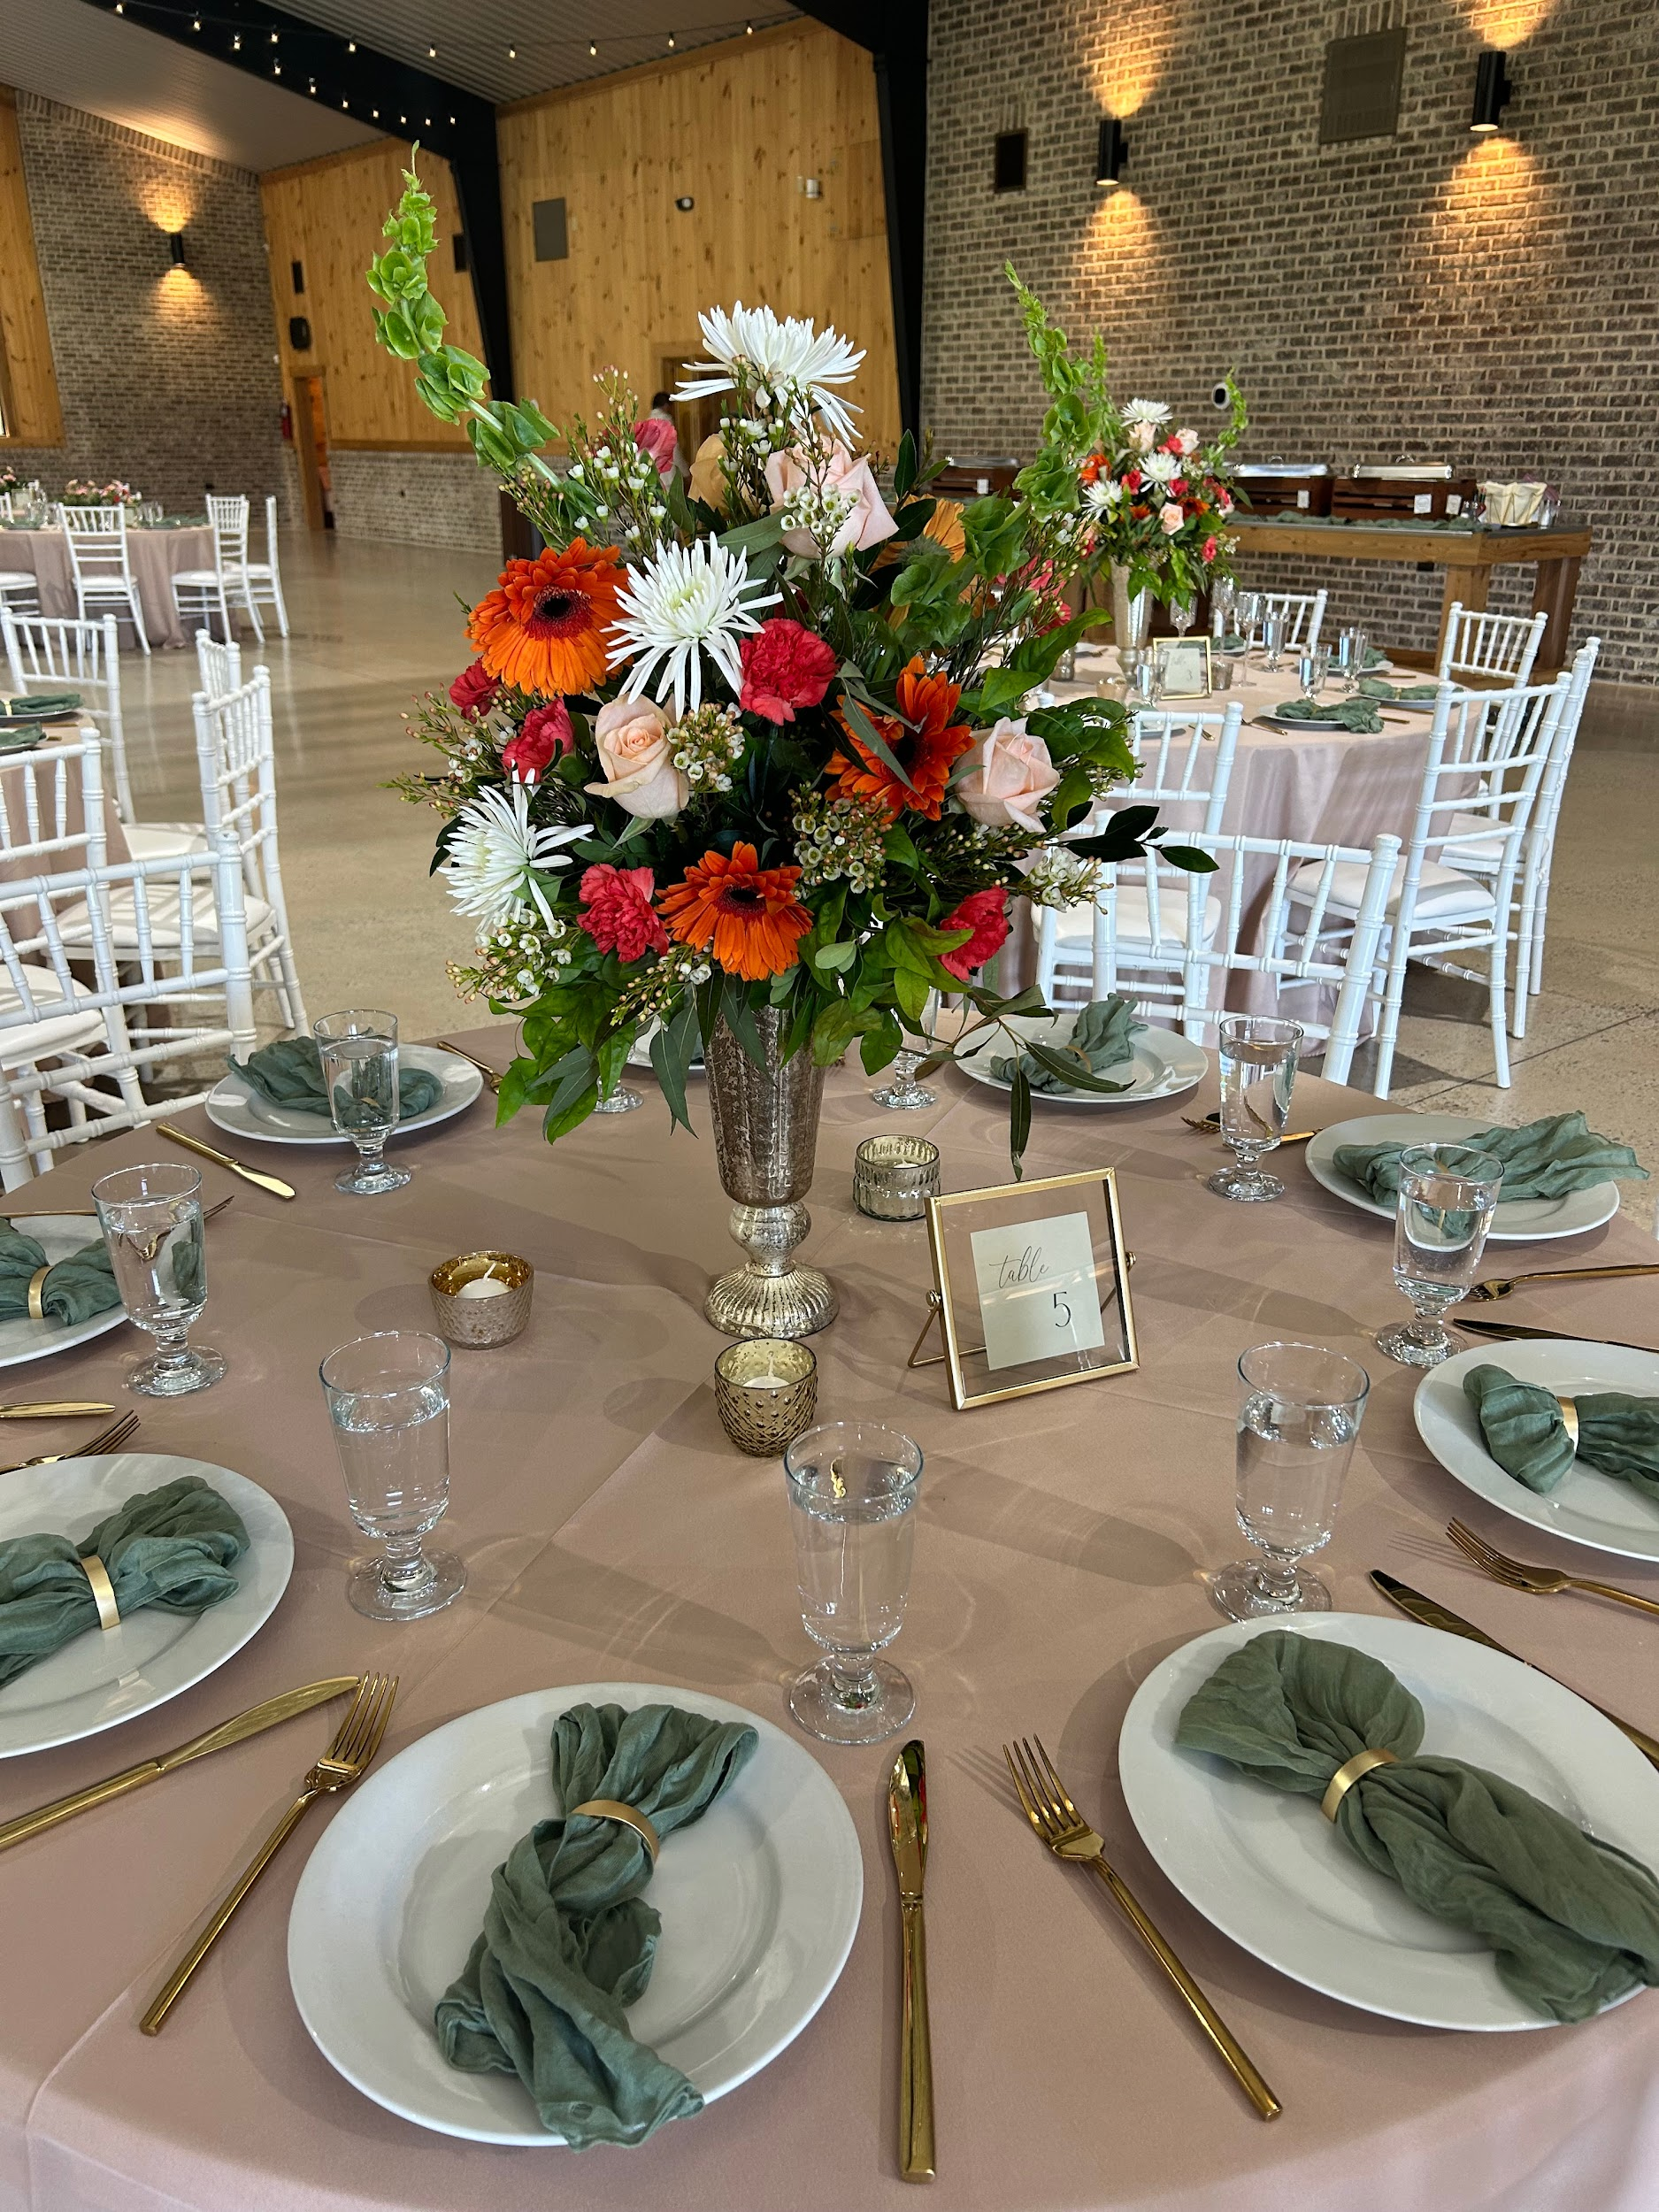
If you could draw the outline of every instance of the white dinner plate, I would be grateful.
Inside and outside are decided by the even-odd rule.
[[[264,1100],[242,1077],[228,1072],[205,1101],[208,1118],[219,1128],[235,1136],[282,1144],[347,1145],[351,1140],[335,1131],[329,1117],[278,1107]],[[442,1090],[435,1103],[424,1112],[400,1122],[388,1142],[403,1134],[432,1127],[466,1110],[480,1094],[484,1079],[480,1070],[459,1056],[439,1048],[415,1044],[400,1048],[400,1065],[427,1071],[440,1078]]]
[[[1217,1757],[1177,1748],[1173,1734],[1184,1705],[1232,1649],[1271,1628],[1347,1643],[1384,1663],[1425,1708],[1425,1753],[1454,1756],[1505,1777],[1606,1841],[1651,1864],[1659,1828],[1659,1775],[1617,1728],[1563,1685],[1502,1654],[1412,1622],[1334,1613],[1221,1626],[1179,1648],[1155,1668],[1129,1705],[1119,1742],[1119,1776],[1130,1814],[1152,1857],[1193,1906],[1248,1952],[1303,1985],[1367,2011],[1427,2026],[1489,2032],[1554,2026],[1505,1987],[1486,1946],[1410,1902],[1396,1882],[1366,1864],[1312,1800],[1248,1778]]]
[[[1580,1340],[1495,1340],[1452,1357],[1424,1376],[1416,1394],[1413,1411],[1419,1434],[1430,1452],[1465,1488],[1518,1520],[1568,1540],[1627,1557],[1659,1562],[1659,1507],[1632,1485],[1576,1460],[1554,1492],[1540,1495],[1506,1472],[1488,1452],[1475,1410],[1463,1391],[1463,1378],[1474,1365],[1496,1364],[1519,1379],[1570,1398],[1607,1390],[1659,1399],[1659,1354]]]
[[[1178,1095],[1195,1087],[1208,1072],[1209,1057],[1203,1048],[1175,1032],[1148,1026],[1134,1038],[1132,1060],[1098,1071],[1103,1079],[1130,1083],[1124,1092],[1109,1094],[1077,1090],[1061,1095],[1033,1089],[1033,1103],[1095,1108],[1125,1107]],[[987,1029],[983,1039],[958,1057],[956,1064],[972,1080],[1006,1094],[1010,1084],[991,1072],[990,1060],[1014,1056],[1008,1031],[1044,1042],[1063,1042],[1071,1035],[1075,1016],[1066,1013],[1046,1017],[1011,1017],[1006,1025]]]
[[[26,1363],[88,1341],[120,1325],[127,1318],[124,1307],[119,1303],[78,1324],[65,1324],[49,1317],[36,1321],[25,1316],[0,1321],[0,1368]],[[18,1233],[34,1238],[52,1264],[92,1244],[103,1244],[96,1217],[70,1215],[18,1216],[14,1223]]]
[[[701,1819],[667,1838],[647,1893],[664,1923],[650,1985],[627,2015],[631,2032],[687,2077],[708,2101],[729,2093],[769,2062],[806,2027],[840,1977],[858,1924],[864,1876],[858,1835],[839,1792],[802,1744],[741,1707],[686,1689],[616,1681],[534,1691],[465,1715],[422,1737],[356,1788],[314,1847],[292,1903],[288,1944],[289,1978],[301,2017],[325,2057],[363,2093],[406,2119],[447,2134],[499,2144],[557,2147],[516,2076],[460,2072],[444,2061],[433,2024],[435,2003],[464,1965],[489,1900],[491,1873],[530,1825],[559,1811],[549,1771],[549,1733],[557,1717],[574,1705],[664,1703],[755,1727],[761,1741],[749,1762]]]
[[[1356,1118],[1329,1125],[1310,1141],[1305,1155],[1310,1172],[1325,1188],[1359,1209],[1392,1223],[1396,1209],[1376,1202],[1358,1182],[1336,1169],[1333,1155],[1339,1146],[1388,1143],[1423,1144],[1464,1142],[1494,1126],[1491,1121],[1466,1116],[1427,1112],[1381,1114]],[[1602,1225],[1619,1210],[1617,1182],[1609,1180],[1555,1200],[1502,1201],[1494,1207],[1488,1242],[1532,1242],[1579,1235]]]
[[[250,1547],[236,1564],[237,1587],[232,1594],[197,1615],[178,1615],[149,1606],[123,1619],[114,1630],[82,1633],[0,1688],[0,1757],[13,1756],[88,1737],[150,1710],[186,1691],[230,1659],[265,1624],[287,1587],[295,1557],[292,1532],[280,1506],[257,1485],[232,1471],[190,1458],[142,1452],[127,1452],[17,1470],[0,1480],[0,1539],[52,1531],[77,1540],[130,1497],[190,1475],[200,1476],[237,1511],[249,1532]]]

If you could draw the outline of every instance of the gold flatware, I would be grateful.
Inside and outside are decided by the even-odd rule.
[[[1064,1787],[1040,1739],[1002,1747],[1022,1809],[1037,1836],[1056,1856],[1087,1868],[1097,1876],[1181,1995],[1211,2043],[1264,2121],[1276,2119],[1282,2108],[1279,2099],[1122,1879],[1103,1855],[1103,1839],[1086,1824]]]
[[[1443,1317],[1457,1328],[1483,1338],[1497,1340],[1536,1340],[1576,1341],[1570,1331],[1469,1317],[1454,1311]],[[1625,1348],[1653,1353],[1656,1348],[1616,1340],[1598,1339],[1594,1341],[1610,1348]]]
[[[110,1453],[117,1449],[135,1432],[139,1425],[139,1415],[128,1412],[120,1416],[105,1429],[75,1449],[35,1455],[0,1468],[0,1473],[18,1471],[24,1468],[56,1463],[65,1460]]]
[[[357,1688],[362,1678],[353,1676],[322,1680],[272,1697],[177,1747],[0,1825],[0,1850],[4,1850],[99,1804],[162,1777],[191,1762],[235,1744],[329,1700]]]
[[[923,1893],[928,1838],[924,1746],[918,1739],[903,1745],[890,1772],[887,1796],[889,1839],[900,1890],[902,1931],[902,1975],[899,2141],[900,2177],[913,2184],[933,2180],[936,2172],[929,2010],[927,1994]]]
[[[1420,1624],[1463,1636],[1558,1680],[1546,1670],[1537,1667],[1454,1612],[1379,1569],[1370,1571],[1371,1583],[1394,1606]],[[1586,1697],[1583,1701],[1611,1722],[1633,1742],[1653,1765],[1659,1769],[1659,1743],[1643,1731]]]
[[[0,1403],[0,1420],[86,1417],[113,1415],[117,1410],[113,1402],[66,1400]]]
[[[184,1148],[237,1174],[251,1183],[282,1199],[294,1200],[297,1194],[294,1187],[278,1177],[253,1168],[166,1123],[158,1122],[154,1125],[157,1133]]]
[[[1181,1118],[1186,1125],[1207,1134],[1220,1134],[1219,1117],[1213,1113],[1202,1118],[1183,1115]],[[1280,1144],[1292,1144],[1307,1141],[1319,1133],[1313,1131],[1283,1133],[1279,1141]]]
[[[480,1058],[467,1048],[448,1040],[440,1040],[440,1048],[465,1059],[483,1075],[487,1087],[493,1092],[499,1092],[503,1072]]]
[[[1509,1587],[1533,1594],[1552,1594],[1571,1590],[1603,1597],[1651,1615],[1659,1616],[1659,1602],[1592,1578],[1578,1577],[1558,1570],[1532,1566],[1514,1560],[1496,1549],[1455,1517],[1448,1525],[1447,1535],[1465,1556],[1493,1580]]]
[[[1522,1284],[1559,1282],[1579,1279],[1625,1278],[1659,1276],[1659,1263],[1632,1264],[1538,1271],[1507,1279],[1492,1279],[1475,1285],[1466,1294],[1471,1300],[1491,1301],[1505,1298]]]
[[[398,1678],[375,1675],[359,1678],[353,1703],[330,1745],[307,1774],[299,1793],[180,1960],[139,2022],[142,2033],[156,2035],[204,1957],[307,1809],[319,1796],[338,1792],[356,1782],[372,1762],[383,1737],[398,1686]]]
[[[96,1218],[96,1208],[65,1208],[54,1210],[48,1208],[31,1212],[8,1212],[0,1217],[7,1222],[33,1219],[62,1218]],[[222,1198],[212,1205],[204,1210],[203,1217],[204,1224],[234,1202],[234,1193]]]

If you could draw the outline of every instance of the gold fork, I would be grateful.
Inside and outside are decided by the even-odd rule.
[[[1470,1299],[1487,1302],[1508,1297],[1519,1285],[1581,1279],[1659,1276],[1659,1263],[1629,1264],[1537,1271],[1509,1279],[1490,1279],[1475,1285],[1467,1294]]]
[[[1180,1118],[1187,1126],[1206,1134],[1214,1135],[1221,1133],[1218,1115],[1212,1114],[1202,1118],[1184,1115]],[[1281,1145],[1308,1141],[1318,1133],[1312,1131],[1283,1133],[1279,1141]]]
[[[129,1439],[139,1426],[139,1415],[130,1411],[122,1415],[88,1440],[67,1450],[36,1455],[0,1467],[0,1473],[17,1471],[26,1468],[58,1463],[64,1460],[113,1452]]]
[[[480,1072],[487,1087],[492,1093],[499,1093],[503,1072],[494,1067],[464,1047],[447,1040],[440,1040],[441,1048],[463,1058]]]
[[[1459,1520],[1454,1518],[1446,1528],[1450,1540],[1475,1566],[1497,1583],[1532,1594],[1554,1594],[1568,1589],[1604,1597],[1651,1615],[1659,1615],[1659,1602],[1596,1580],[1577,1577],[1557,1570],[1536,1567],[1515,1561],[1497,1550]]]
[[[1103,1839],[1086,1824],[1066,1792],[1041,1740],[1035,1738],[1002,1747],[1022,1808],[1038,1837],[1057,1857],[1086,1866],[1097,1876],[1169,1978],[1263,2119],[1274,2120],[1282,2108],[1279,2099],[1103,1854]]]
[[[357,1780],[373,1759],[382,1740],[398,1687],[398,1677],[360,1677],[355,1700],[329,1747],[307,1774],[298,1797],[279,1822],[179,1962],[140,2021],[141,2031],[155,2036],[206,1955],[307,1809],[320,1796],[344,1789]]]

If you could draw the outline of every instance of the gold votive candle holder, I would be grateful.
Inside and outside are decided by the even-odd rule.
[[[817,1404],[818,1371],[815,1355],[806,1344],[795,1340],[762,1338],[741,1340],[728,1347],[715,1362],[715,1394],[719,1419],[729,1439],[746,1455],[776,1458],[812,1424]]]
[[[863,1141],[856,1149],[854,1176],[854,1200],[858,1210],[872,1217],[887,1220],[911,1220],[926,1215],[927,1198],[940,1194],[940,1151],[926,1138],[887,1133]]]
[[[534,1271],[529,1261],[511,1253],[484,1250],[449,1258],[432,1271],[429,1285],[438,1330],[450,1344],[461,1348],[490,1348],[508,1343],[523,1333],[530,1314]]]

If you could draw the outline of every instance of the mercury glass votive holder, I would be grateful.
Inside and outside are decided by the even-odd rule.
[[[817,1359],[809,1346],[797,1340],[760,1338],[742,1340],[727,1347],[715,1363],[715,1394],[719,1419],[729,1439],[746,1455],[775,1459],[811,1425],[817,1407]]]
[[[449,1343],[459,1348],[488,1348],[506,1344],[523,1333],[530,1314],[534,1271],[529,1261],[507,1252],[483,1250],[448,1259],[433,1271],[428,1281],[438,1329]]]
[[[937,1147],[926,1139],[898,1134],[882,1134],[864,1140],[856,1149],[854,1177],[854,1200],[858,1210],[872,1217],[887,1220],[910,1220],[925,1217],[927,1199],[940,1193],[940,1153]]]

